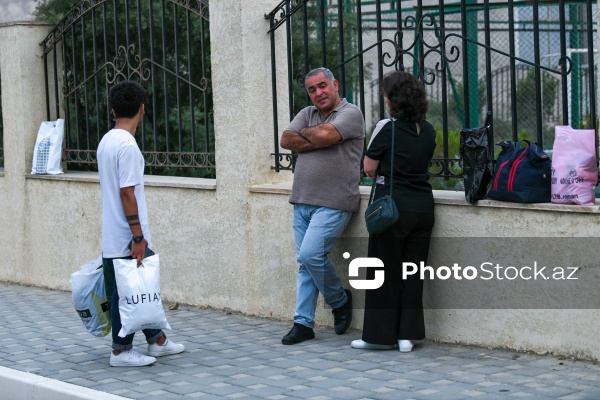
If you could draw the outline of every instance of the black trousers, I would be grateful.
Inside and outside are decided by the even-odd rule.
[[[419,340],[425,338],[424,318],[422,297],[423,291],[423,282],[419,277],[418,273],[402,279],[402,262],[411,262],[417,265],[421,262],[427,263],[431,233],[434,225],[434,213],[425,213],[400,212],[400,217],[398,222],[388,230],[378,235],[371,235],[369,239],[368,253],[369,257],[376,257],[382,260],[384,264],[385,277],[384,284],[378,289],[366,290],[364,320],[362,340],[368,343],[388,345],[395,344],[398,339],[409,340]],[[374,279],[375,268],[367,268],[367,279]]]

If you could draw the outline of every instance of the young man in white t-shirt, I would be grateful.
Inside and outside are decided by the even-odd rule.
[[[98,146],[97,157],[102,197],[102,255],[107,297],[110,301],[110,310],[112,327],[113,349],[110,358],[110,366],[145,366],[156,362],[156,357],[184,352],[184,346],[168,340],[162,330],[150,329],[142,330],[148,343],[148,355],[140,354],[132,348],[134,333],[122,338],[118,336],[121,326],[118,304],[119,300],[115,277],[113,260],[118,258],[137,259],[139,265],[148,249],[152,247],[151,237],[149,231],[147,209],[145,201],[143,176],[144,172],[144,158],[135,140],[136,129],[143,119],[146,92],[140,84],[130,81],[125,81],[117,84],[111,89],[108,100],[116,121],[115,127],[104,135]]]

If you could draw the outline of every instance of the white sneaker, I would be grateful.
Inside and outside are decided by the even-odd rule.
[[[351,342],[351,346],[352,348],[361,349],[382,350],[389,350],[394,348],[396,346],[392,345],[388,345],[374,344],[368,343],[362,340],[363,339],[359,339]]]
[[[412,341],[408,340],[398,340],[398,345],[400,353],[401,352],[408,352],[412,351],[414,345]]]
[[[156,362],[156,358],[143,355],[144,354],[139,353],[133,349],[129,349],[131,350],[123,351],[117,355],[111,352],[110,361],[110,365],[114,367],[141,366],[146,366]]]
[[[148,345],[148,350],[147,354],[150,356],[156,357],[169,355],[181,353],[185,350],[185,346],[181,344],[177,344],[172,342],[167,338],[165,342],[162,346],[156,343]]]

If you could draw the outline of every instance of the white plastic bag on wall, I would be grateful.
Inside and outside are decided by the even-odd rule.
[[[32,166],[32,174],[62,174],[63,172],[61,161],[62,146],[64,134],[64,119],[59,119],[55,121],[43,121],[40,126],[34,148]]]
[[[138,268],[137,260],[115,259],[113,261],[119,299],[119,311],[122,327],[117,336],[123,337],[144,329],[163,329],[172,330],[166,319],[160,293],[160,278],[159,255],[157,254],[144,259]]]

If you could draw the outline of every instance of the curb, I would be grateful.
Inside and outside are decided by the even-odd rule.
[[[65,400],[128,400],[127,398],[71,384],[29,373],[11,369],[0,366],[0,386],[3,398],[14,400],[54,400],[58,399]]]

